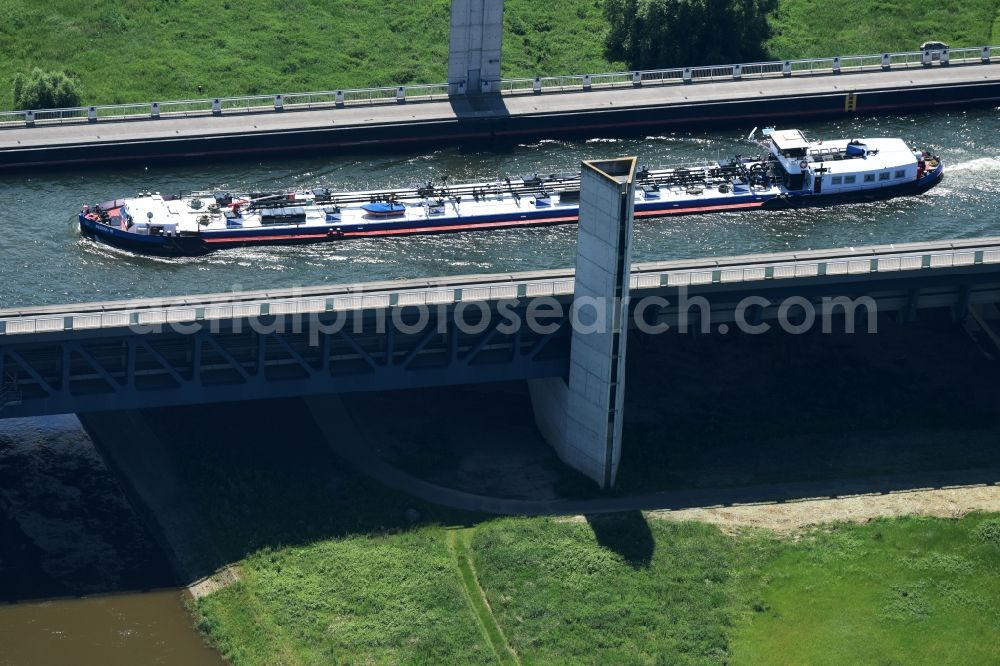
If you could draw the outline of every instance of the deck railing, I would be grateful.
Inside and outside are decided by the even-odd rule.
[[[297,315],[374,310],[417,305],[444,305],[472,301],[491,301],[549,296],[569,297],[575,292],[574,274],[569,270],[550,270],[537,277],[510,275],[464,276],[458,284],[452,277],[421,280],[402,285],[392,283],[315,287],[267,293],[221,294],[170,298],[163,302],[130,301],[44,307],[34,311],[0,311],[0,341],[9,336],[62,333],[90,329],[116,329],[286,315]],[[912,271],[924,271],[1000,264],[1000,238],[980,238],[957,241],[942,241],[838,250],[822,250],[700,260],[668,261],[634,265],[629,282],[635,298],[644,290],[706,285],[781,281],[792,278],[818,278],[841,275],[874,275]]]
[[[608,73],[505,79],[484,86],[484,90],[505,95],[537,94],[599,89],[692,83],[698,82],[877,71],[963,64],[1000,62],[1000,45],[928,51],[915,51],[793,60]],[[435,101],[448,98],[450,86],[446,83],[386,87],[170,101],[87,106],[74,108],[0,112],[0,129],[42,125],[253,113]]]

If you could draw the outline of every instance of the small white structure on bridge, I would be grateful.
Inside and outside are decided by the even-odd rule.
[[[621,454],[631,250],[636,157],[582,163],[581,174],[581,201],[578,233],[573,314],[569,320],[573,326],[568,384],[560,377],[530,380],[529,384],[536,422],[543,435],[564,462],[592,479],[605,488],[614,484]]]

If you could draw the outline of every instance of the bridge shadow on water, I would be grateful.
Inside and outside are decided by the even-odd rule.
[[[123,495],[120,486],[102,462],[74,416],[0,420],[0,602],[9,603],[23,600],[157,589],[177,584],[167,560]]]

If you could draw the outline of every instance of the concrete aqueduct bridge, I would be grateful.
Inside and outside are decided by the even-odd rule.
[[[585,330],[594,317],[571,311],[577,287],[572,269],[515,274],[467,276],[277,291],[39,307],[0,311],[0,418],[121,410],[281,397],[513,380],[573,380],[572,354],[574,318]],[[1000,345],[995,329],[1000,312],[1000,237],[965,240],[636,264],[630,270],[626,321],[630,337],[661,334],[666,345],[671,335],[729,332],[749,335],[766,325],[794,333],[807,326],[824,327],[829,312],[838,331],[852,321],[859,334],[866,334],[867,325],[884,317],[906,322],[925,309],[947,309]],[[613,482],[613,467],[572,459],[563,457],[601,483]]]

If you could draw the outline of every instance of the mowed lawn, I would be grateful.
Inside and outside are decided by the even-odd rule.
[[[979,664],[1000,662],[1000,516],[971,515],[959,520],[928,518],[886,519],[863,525],[826,525],[789,539],[758,530],[731,536],[710,525],[649,519],[637,512],[581,519],[515,518],[487,521],[477,525],[470,549],[476,575],[505,639],[524,664],[942,664]],[[458,569],[442,528],[424,527],[404,532],[353,536],[255,553],[240,564],[244,580],[199,602],[203,628],[234,664],[349,663],[497,663],[462,589]]]
[[[443,82],[447,77],[450,0],[420,0],[388,2],[373,0],[89,0],[0,0],[0,36],[4,51],[0,63],[0,110],[12,105],[11,81],[16,73],[38,68],[69,71],[78,77],[84,103],[102,104]],[[914,49],[923,41],[935,38],[957,46],[1000,42],[1000,20],[996,0],[967,0],[963,2],[921,3],[893,0],[823,3],[816,0],[781,0],[772,21],[776,33],[766,46],[775,59]],[[502,74],[507,78],[625,70],[626,63],[608,61],[604,55],[604,37],[608,29],[601,0],[506,0]]]
[[[731,635],[733,664],[927,664],[972,665],[1000,663],[1000,518],[973,514],[961,520],[918,518],[878,521],[862,526],[841,525],[821,530],[795,544],[786,544],[761,570],[763,584],[749,621],[737,625]]]

